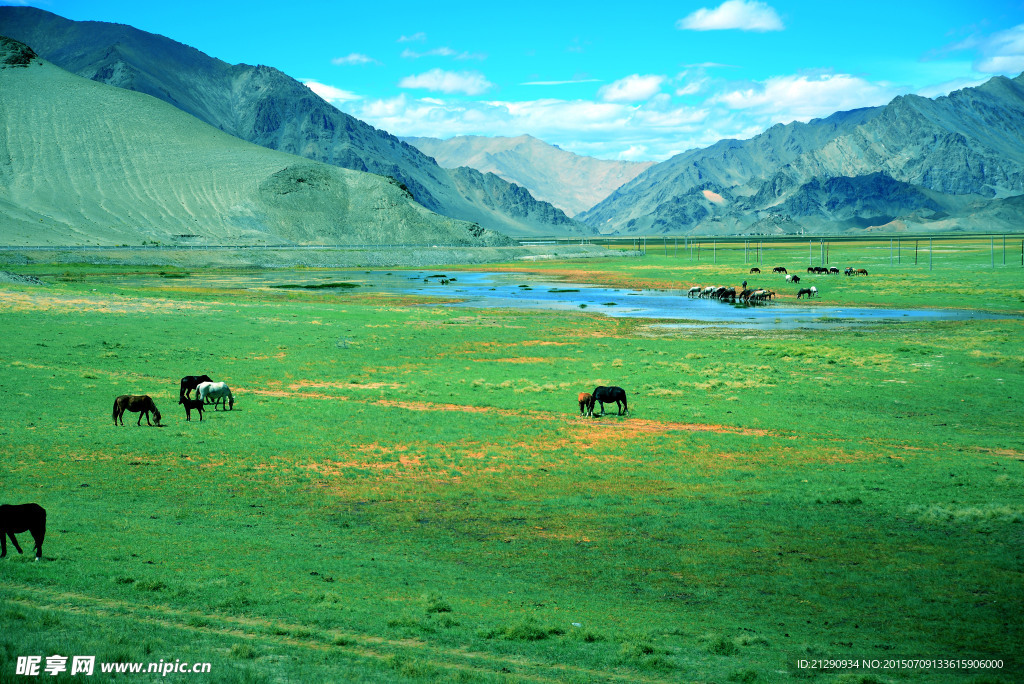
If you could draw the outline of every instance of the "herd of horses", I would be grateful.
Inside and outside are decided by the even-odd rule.
[[[778,295],[773,291],[761,288],[757,289],[744,288],[738,292],[736,288],[716,287],[711,286],[707,287],[691,287],[688,292],[688,297],[707,298],[734,303],[754,304],[767,302]]]
[[[753,304],[768,303],[777,296],[774,291],[762,288],[747,288],[745,280],[742,288],[733,288],[709,286],[705,287],[696,286],[688,289],[688,298],[708,298],[733,303]],[[836,275],[841,271],[836,267],[828,267],[816,266],[807,268],[807,274]],[[781,266],[777,266],[772,269],[772,273],[785,275],[786,282],[796,284],[800,283],[800,277],[794,274],[790,274],[786,268]],[[818,289],[814,286],[806,288],[800,288],[797,293],[797,300],[805,296],[809,298],[818,295]],[[846,276],[859,275],[868,276],[868,270],[861,268],[847,267],[844,272]],[[761,274],[760,267],[753,267],[749,270],[749,274]]]
[[[223,382],[215,382],[206,374],[198,376],[185,376],[180,380],[179,405],[183,405],[186,413],[186,420],[190,422],[192,410],[197,410],[200,422],[206,405],[213,404],[216,411],[219,405],[225,410],[233,410],[234,401],[233,396],[227,384]],[[125,412],[139,413],[137,425],[141,426],[141,421],[144,416],[149,426],[154,425],[150,421],[151,414],[159,428],[162,417],[152,398],[148,395],[121,395],[115,399],[113,407],[113,420],[115,425],[123,425],[123,416]],[[194,399],[189,396],[193,390],[197,393]]]

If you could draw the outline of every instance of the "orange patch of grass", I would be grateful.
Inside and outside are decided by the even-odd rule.
[[[212,309],[210,305],[203,303],[150,299],[131,299],[114,295],[108,295],[91,297],[7,291],[0,291],[0,310],[5,309],[13,311],[67,311],[123,314],[178,311],[184,309]]]

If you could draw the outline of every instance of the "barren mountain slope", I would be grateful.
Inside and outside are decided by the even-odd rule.
[[[27,7],[0,7],[0,33],[25,43],[50,62],[87,78],[155,96],[218,128],[250,142],[341,167],[393,177],[408,188],[416,200],[431,210],[511,235],[590,233],[591,229],[540,205],[516,216],[499,205],[484,206],[466,197],[449,173],[412,146],[333,107],[302,84],[272,67],[228,64],[173,40],[119,24],[71,21],[45,11]]]
[[[746,233],[855,230],[899,220],[918,229],[958,229],[1003,230],[1006,225],[980,222],[979,217],[1006,216],[1006,211],[992,212],[985,208],[991,200],[1024,194],[1024,76],[1011,79],[997,77],[978,87],[964,89],[933,100],[916,96],[902,96],[883,107],[837,113],[825,119],[775,126],[748,141],[723,140],[707,148],[687,152],[652,167],[580,217],[603,232],[669,232]]]
[[[654,163],[604,160],[574,154],[527,135],[515,137],[460,136],[445,140],[434,138],[402,138],[435,159],[444,168],[467,166],[483,172],[490,172],[528,189],[534,197],[549,202],[570,215],[576,215],[592,207]]]
[[[14,245],[181,243],[280,244],[284,243],[369,244],[420,243],[470,244],[507,243],[507,238],[434,213],[417,204],[398,184],[380,176],[337,168],[248,143],[220,131],[153,97],[80,78],[34,56],[29,47],[0,37],[0,62],[8,62],[0,72],[0,242]]]

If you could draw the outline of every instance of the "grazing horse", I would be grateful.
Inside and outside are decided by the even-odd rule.
[[[801,299],[805,293],[810,298],[815,292],[814,288],[801,288],[798,292],[797,299]]]
[[[194,409],[198,411],[199,419],[201,423],[203,419],[204,401],[201,399],[192,399],[184,396],[179,403],[183,404],[186,412],[186,420],[190,421],[191,410]]]
[[[198,376],[186,376],[181,378],[180,385],[179,403],[183,403],[181,400],[188,397],[190,392],[203,382],[212,382],[212,378],[205,374]]]
[[[121,395],[116,398],[113,407],[113,416],[114,424],[117,425],[119,420],[121,425],[123,425],[123,415],[126,411],[137,412],[140,414],[137,424],[141,426],[141,420],[144,414],[147,420],[147,425],[152,425],[148,416],[152,413],[158,427],[160,427],[161,415],[152,398],[147,395]]]
[[[622,388],[613,386],[611,387],[599,386],[593,391],[589,406],[591,415],[596,402],[601,404],[601,414],[604,415],[604,403],[616,403],[618,410],[618,415],[628,412],[628,408],[626,394]]]
[[[779,267],[774,267],[772,272],[775,273],[788,273],[787,269],[785,267],[777,266]]]
[[[581,416],[592,415],[592,396],[590,393],[580,392],[578,396],[579,405]]]
[[[758,267],[754,267],[750,269],[749,273],[751,274],[756,273],[760,274],[761,272],[759,268]]]
[[[867,276],[869,272],[865,269],[860,268],[862,269],[857,269],[854,271],[854,275],[862,275]]]
[[[45,535],[46,523],[46,510],[34,503],[27,503],[18,505],[0,505],[0,558],[6,557],[7,551],[6,540],[8,535],[19,555],[23,553],[22,549],[14,535],[29,530],[35,543],[36,561],[41,558],[41,550]]]
[[[214,403],[215,411],[218,404],[224,404],[226,399],[229,408],[233,411],[233,405],[234,401],[231,392],[226,383],[222,382],[203,382],[196,389],[198,398],[206,403]]]
[[[830,267],[827,272],[830,275],[838,275],[840,271],[837,267]]]

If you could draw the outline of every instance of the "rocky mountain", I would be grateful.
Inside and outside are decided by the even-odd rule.
[[[41,59],[28,46],[0,36],[0,234],[5,245],[227,244],[396,244],[500,245],[512,242],[508,238],[470,223],[435,214],[416,202],[398,182],[379,175],[345,169],[252,144],[221,131],[156,98],[82,78]]]
[[[527,188],[534,197],[548,202],[572,216],[589,209],[655,163],[603,160],[577,155],[527,135],[516,137],[459,136],[444,140],[433,138],[402,138],[436,160],[443,168],[469,167],[484,172],[491,172],[510,182]]]
[[[175,41],[119,24],[72,21],[32,7],[0,7],[0,33],[26,44],[50,62],[89,79],[152,95],[230,134],[259,145],[348,169],[390,176],[406,187],[417,201],[433,211],[512,235],[581,234],[593,231],[542,202],[523,198],[530,206],[505,207],[497,201],[485,205],[465,196],[464,187],[469,171],[454,175],[412,146],[333,107],[296,80],[269,66],[231,65]],[[493,185],[496,181],[480,176],[471,185]],[[510,187],[497,195],[517,195]]]
[[[1000,201],[1024,194],[1024,75],[1011,79],[997,76],[979,87],[967,88],[933,99],[911,95],[898,97],[885,106],[837,113],[825,119],[776,126],[748,140],[724,140],[704,149],[688,151],[654,166],[579,217],[605,233],[668,233],[693,232],[702,234],[829,233],[883,226],[896,230],[1018,230],[1021,217],[1008,209],[1019,204]]]

